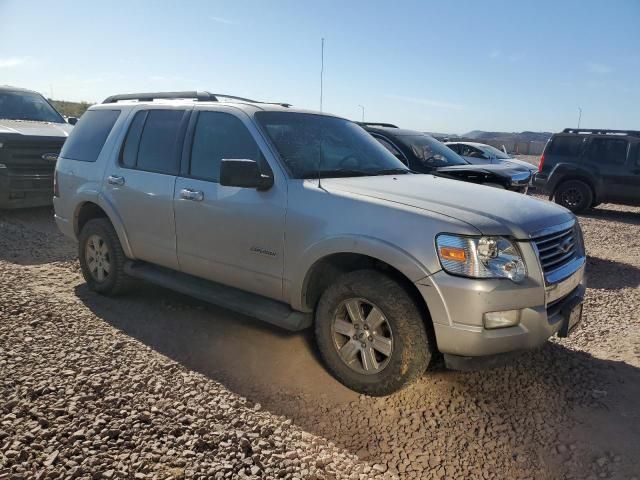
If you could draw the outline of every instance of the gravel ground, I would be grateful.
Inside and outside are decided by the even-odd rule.
[[[587,240],[589,286],[583,323],[569,339],[555,339],[540,349],[522,354],[510,366],[482,372],[458,373],[434,367],[414,386],[384,399],[359,396],[339,385],[321,368],[309,333],[288,334],[253,320],[151,285],[142,285],[126,297],[111,299],[91,293],[82,281],[75,257],[75,246],[56,231],[49,209],[0,213],[0,480],[16,478],[389,478],[556,479],[640,479],[640,208],[604,205],[580,219]]]

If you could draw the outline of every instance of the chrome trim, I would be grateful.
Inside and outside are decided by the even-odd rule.
[[[556,282],[545,286],[545,300],[547,305],[548,305],[564,297],[573,291],[576,287],[580,285],[584,276],[584,272],[586,261],[587,260],[583,257],[575,260],[579,262],[572,262],[566,265],[557,271],[563,270],[567,266],[577,267],[561,280],[556,280]]]
[[[529,234],[529,238],[532,239],[539,237],[548,235],[563,230],[568,229],[572,227],[576,224],[577,220],[575,218],[567,222],[550,227],[545,228]]]
[[[584,266],[586,265],[586,256],[581,256],[574,259],[561,267],[557,269],[552,271],[545,275],[545,284],[548,286],[552,286],[563,281],[574,274],[579,270],[584,270]]]

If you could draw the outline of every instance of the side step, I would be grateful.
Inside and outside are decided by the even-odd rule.
[[[266,322],[291,331],[297,331],[310,327],[312,323],[312,314],[299,312],[292,309],[286,304],[258,295],[162,267],[140,262],[129,262],[125,266],[125,272],[129,275],[187,295],[191,296]]]

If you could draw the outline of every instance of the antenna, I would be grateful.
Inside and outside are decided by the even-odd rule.
[[[577,128],[579,129],[580,127],[582,111],[582,108],[580,107],[578,107],[579,113],[578,123]]]
[[[320,112],[324,111],[323,110],[323,81],[324,59],[324,43],[325,39],[323,37],[321,40],[321,60],[320,81]]]

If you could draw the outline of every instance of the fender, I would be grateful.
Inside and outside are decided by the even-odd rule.
[[[294,309],[303,311],[308,310],[304,304],[304,292],[311,273],[315,264],[324,258],[334,254],[349,253],[365,255],[384,262],[394,267],[414,283],[432,274],[441,269],[435,258],[436,265],[426,266],[409,253],[392,244],[378,238],[359,235],[344,235],[324,239],[308,247],[296,261],[291,274],[292,281],[290,293],[291,305]]]
[[[135,260],[136,258],[131,248],[123,221],[117,211],[105,196],[100,192],[94,192],[92,197],[85,197],[86,192],[82,192],[78,204],[74,213],[74,229],[76,236],[79,234],[78,229],[78,219],[80,210],[85,203],[90,202],[95,204],[103,210],[106,214],[113,226],[119,239],[125,255],[130,259]]]

